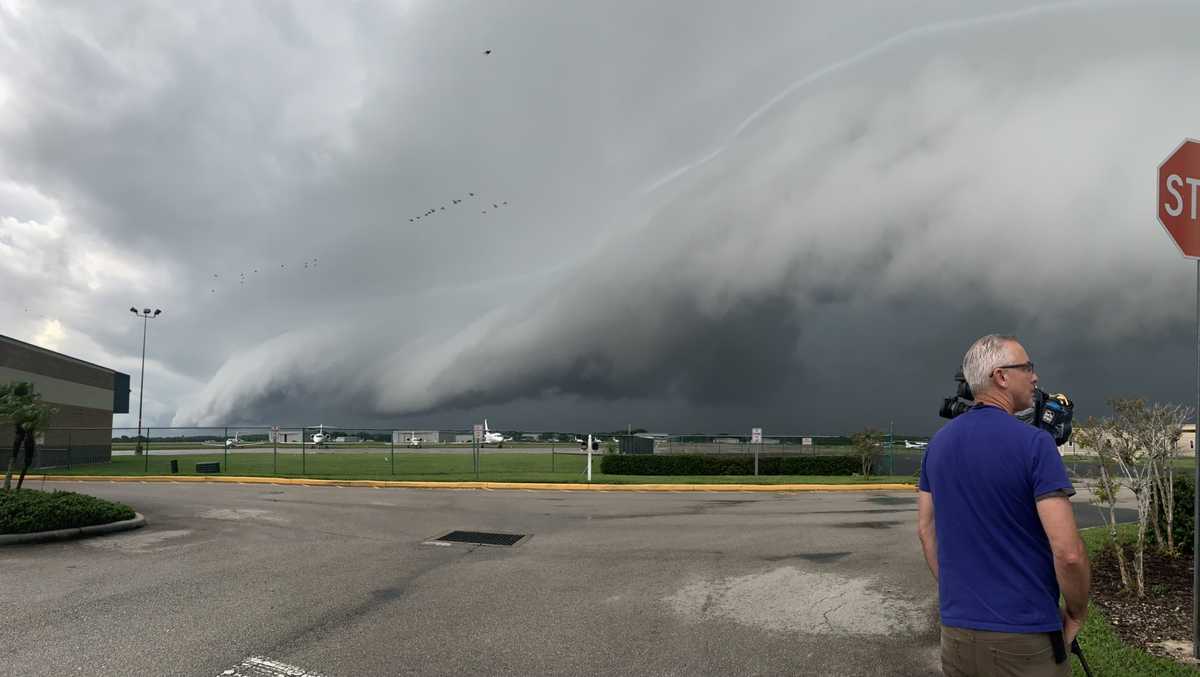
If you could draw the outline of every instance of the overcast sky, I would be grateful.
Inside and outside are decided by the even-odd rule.
[[[1200,137],[1198,3],[1187,2],[754,2],[326,2],[68,3],[0,1],[0,332],[133,375],[133,414],[115,416],[115,425],[135,425],[142,328],[129,306],[164,309],[149,325],[144,416],[149,425],[317,424],[466,428],[486,416],[495,429],[581,430],[638,426],[654,430],[835,434],[894,422],[899,432],[932,433],[966,347],[985,332],[1016,333],[1036,361],[1043,388],[1073,395],[1080,416],[1104,413],[1105,398],[1127,396],[1190,403],[1195,393],[1195,272],[1155,220],[1156,167],[1185,137]]]

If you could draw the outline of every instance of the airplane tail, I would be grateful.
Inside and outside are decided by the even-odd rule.
[[[490,432],[488,425],[487,419],[485,417],[484,426],[484,431],[485,433]]]

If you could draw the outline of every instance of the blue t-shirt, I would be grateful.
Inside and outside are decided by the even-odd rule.
[[[1049,541],[1037,513],[1036,498],[1062,491],[1071,496],[1075,493],[1051,435],[1019,420],[996,406],[978,406],[950,421],[931,439],[923,459],[918,489],[932,493],[938,559],[940,610],[944,626],[1003,632],[1049,632],[1063,628],[1058,608],[1059,591]]]

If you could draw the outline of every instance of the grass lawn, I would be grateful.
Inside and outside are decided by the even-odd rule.
[[[170,460],[179,460],[180,475],[195,475],[195,463],[221,461],[223,474],[247,476],[311,477],[315,478],[440,481],[475,481],[472,453],[447,453],[427,454],[404,451],[392,455],[385,452],[369,453],[246,453],[187,455],[117,456],[110,463],[47,469],[46,474],[79,475],[170,475]],[[585,482],[586,457],[576,454],[487,453],[480,456],[479,480],[507,482]],[[717,484],[736,483],[759,484],[819,483],[832,484],[868,483],[914,483],[911,476],[879,476],[865,480],[859,477],[841,476],[652,476],[606,475],[598,472],[599,457],[593,459],[593,483],[634,484]]]
[[[1119,675],[1123,677],[1149,677],[1196,676],[1198,671],[1170,660],[1150,655],[1139,649],[1123,644],[1101,612],[1095,605],[1090,605],[1088,618],[1079,637],[1079,643],[1094,675]],[[1103,547],[1107,537],[1104,526],[1081,530],[1081,534],[1089,552],[1089,557],[1094,559]],[[1136,536],[1136,524],[1128,524],[1119,526],[1119,536],[1123,539],[1133,540]],[[1073,676],[1086,677],[1077,659],[1072,656]]]
[[[1073,463],[1099,464],[1099,457],[1094,455],[1076,454],[1068,454],[1061,456],[1065,465],[1069,466]],[[1182,468],[1191,469],[1195,468],[1196,461],[1194,457],[1178,457],[1171,460],[1173,467],[1178,469]]]

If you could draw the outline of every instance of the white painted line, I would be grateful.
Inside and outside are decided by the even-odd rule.
[[[440,546],[445,547],[449,547],[453,545],[452,543],[444,541],[427,541],[420,543],[423,545]]]
[[[301,668],[260,656],[252,656],[230,669],[223,671],[219,677],[323,677],[318,673],[313,673]]]

